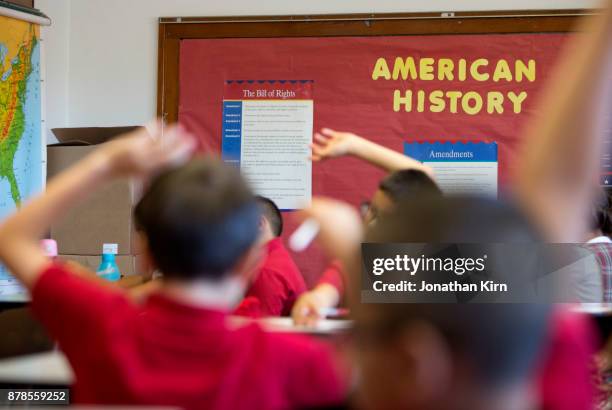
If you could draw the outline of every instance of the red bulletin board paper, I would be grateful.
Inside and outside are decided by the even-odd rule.
[[[180,48],[179,121],[200,136],[204,147],[220,152],[224,85],[226,80],[245,79],[262,79],[313,80],[314,116],[314,130],[325,127],[356,133],[400,152],[404,141],[483,141],[499,143],[499,180],[502,190],[511,175],[523,126],[536,105],[539,92],[552,70],[558,53],[569,34],[488,34],[470,35],[306,38],[204,39],[182,40]],[[535,60],[535,80],[511,81],[479,81],[469,76],[461,82],[456,74],[453,80],[438,80],[436,69],[433,80],[422,79],[372,80],[373,71],[380,57],[385,59],[391,71],[396,57],[413,57],[415,61],[426,58],[451,59],[457,66],[462,58],[469,63],[487,58],[489,66],[479,68],[479,72],[487,72],[492,77],[496,62],[505,59],[513,72],[515,60]],[[484,109],[474,116],[462,112],[452,113],[447,109],[441,112],[393,111],[393,97],[395,89],[403,93],[407,90],[422,90],[428,94],[435,90],[486,93],[496,91],[504,94],[526,92],[527,96],[518,115],[508,105],[502,113],[488,113]],[[343,158],[313,165],[313,195],[326,195],[345,200],[356,205],[372,195],[383,173],[353,158]],[[314,250],[294,256],[309,283],[319,275],[325,262]],[[287,218],[286,234],[294,228],[291,218]]]

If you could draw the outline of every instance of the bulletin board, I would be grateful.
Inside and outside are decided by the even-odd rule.
[[[386,14],[264,17],[162,18],[159,24],[158,95],[157,112],[168,123],[179,121],[200,136],[202,149],[219,152],[221,148],[223,94],[228,81],[308,81],[313,83],[314,130],[324,127],[353,132],[401,152],[406,143],[439,142],[496,143],[500,190],[510,183],[524,125],[536,106],[539,94],[556,61],[578,18],[590,13],[580,10],[547,11],[520,12]],[[372,195],[384,173],[350,157],[312,165],[312,194],[332,196],[357,205]],[[308,282],[312,283],[324,267],[325,261],[315,248],[294,256]],[[285,214],[288,233],[294,226],[291,216]]]

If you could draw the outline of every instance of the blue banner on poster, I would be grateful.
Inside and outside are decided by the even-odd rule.
[[[404,149],[405,154],[431,167],[436,176],[436,181],[444,193],[450,195],[458,194],[463,195],[482,195],[490,197],[496,197],[498,192],[498,146],[496,142],[404,142]]]
[[[421,162],[497,162],[497,143],[493,142],[490,143],[480,142],[404,142],[404,153],[409,156]]]
[[[242,101],[223,101],[222,144],[222,158],[224,162],[240,165],[241,152],[242,112]]]

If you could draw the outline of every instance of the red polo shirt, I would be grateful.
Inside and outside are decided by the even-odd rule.
[[[337,402],[342,399],[344,388],[327,347],[309,339],[287,335],[266,333],[255,324],[235,329],[227,328],[225,313],[182,304],[160,294],[153,295],[143,306],[133,304],[121,290],[98,285],[90,280],[74,275],[64,265],[54,264],[45,270],[33,289],[32,306],[35,313],[66,354],[75,373],[74,400],[83,403],[177,406],[186,409],[290,409]]]
[[[597,349],[597,334],[591,319],[588,315],[570,312],[561,305],[556,309],[551,321],[551,326],[548,344],[544,353],[544,358],[539,375],[539,387],[541,394],[541,408],[559,410],[590,410],[595,408],[595,382],[594,359]]]
[[[276,238],[269,241],[266,245],[267,254],[266,259],[255,280],[247,292],[243,301],[236,310],[234,314],[245,316],[254,317],[277,316],[286,316],[290,315],[292,307],[299,295],[306,291],[306,284],[301,273],[283,244],[281,238]]]
[[[332,286],[337,290],[339,294],[341,300],[344,296],[345,288],[344,275],[342,271],[342,263],[338,260],[334,260],[324,271],[318,281],[316,285],[324,284],[328,284]]]
[[[551,320],[551,331],[549,337],[549,342],[545,348],[545,357],[538,375],[537,383],[543,408],[558,410],[588,410],[593,408],[595,395],[595,388],[592,361],[596,352],[597,338],[590,319],[585,315],[570,313],[562,307],[556,310]],[[342,266],[339,261],[334,261],[324,271],[316,285],[329,284],[335,288],[343,299],[346,286]]]

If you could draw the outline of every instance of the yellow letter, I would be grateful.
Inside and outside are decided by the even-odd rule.
[[[474,91],[470,91],[465,93],[462,99],[462,105],[463,111],[470,115],[476,115],[481,111],[483,103],[482,96],[481,98],[480,94]],[[469,102],[471,99],[475,102],[472,107]]]
[[[421,113],[424,112],[425,92],[426,91],[420,90],[417,93],[417,112]]]
[[[387,63],[385,59],[381,57],[377,59],[375,66],[372,73],[372,79],[376,81],[379,77],[383,77],[385,80],[389,80],[391,77]]]
[[[393,80],[398,80],[400,73],[403,80],[407,80],[409,73],[412,80],[416,79],[417,75],[416,66],[413,57],[407,57],[404,62],[401,57],[396,57],[393,69],[393,73],[392,76]]]
[[[504,79],[509,82],[512,81],[512,75],[507,61],[501,58],[497,63],[493,76],[493,81],[497,82],[501,80],[499,79]]]
[[[436,90],[431,92],[429,96],[430,106],[430,111],[436,113],[438,113],[444,111],[446,104],[444,98],[443,100],[444,92],[440,90]]]
[[[393,110],[396,112],[400,111],[401,104],[405,104],[405,111],[408,112],[412,111],[412,90],[405,90],[405,97],[401,97],[401,90],[394,90],[393,106]]]
[[[503,93],[495,91],[490,91],[487,96],[487,113],[492,114],[495,110],[498,114],[502,114],[504,111],[503,105],[504,99]]]
[[[463,94],[459,91],[447,91],[446,94],[447,98],[450,100],[449,103],[449,111],[452,113],[457,113],[458,101],[458,100],[462,95]]]
[[[459,81],[465,81],[466,79],[466,61],[465,59],[461,59],[459,60],[458,71],[458,77]]]
[[[521,60],[516,60],[515,65],[515,77],[517,82],[521,82],[523,79],[523,75],[528,81],[532,82],[536,80],[536,64],[535,60],[531,59],[528,62],[528,66]]]
[[[479,72],[478,69],[481,66],[487,66],[489,62],[485,59],[481,58],[476,60],[471,64],[470,69],[470,73],[473,78],[477,81],[486,81],[488,80],[490,76],[488,73],[484,73],[484,74]]]
[[[421,58],[419,62],[419,78],[422,80],[434,80],[434,73],[433,75],[434,67],[433,69],[434,59],[432,58]]]
[[[524,91],[519,94],[518,95],[511,91],[509,92],[508,93],[508,98],[512,101],[513,105],[513,110],[515,114],[517,114],[521,112],[522,108],[522,103],[527,97],[527,92]]]
[[[442,81],[446,79],[447,80],[452,81],[454,78],[453,72],[454,66],[454,62],[450,59],[444,58],[438,59],[438,80]]]

